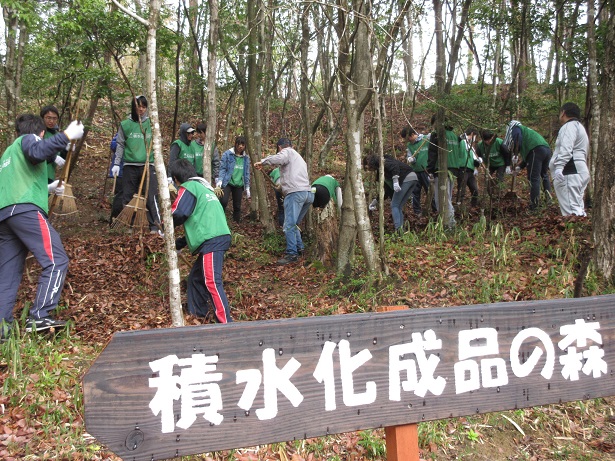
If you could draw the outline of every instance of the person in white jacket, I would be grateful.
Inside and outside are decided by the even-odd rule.
[[[567,102],[560,109],[559,119],[562,124],[557,136],[554,154],[550,160],[549,167],[553,180],[554,189],[559,202],[560,210],[563,216],[575,215],[580,216],[586,216],[584,205],[584,192],[591,179],[587,165],[587,156],[589,141],[585,128],[580,122],[580,107],[573,103]]]

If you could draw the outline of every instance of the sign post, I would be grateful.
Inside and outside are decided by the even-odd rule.
[[[82,380],[87,431],[126,461],[148,461],[375,428],[393,428],[432,420],[608,396],[615,394],[615,295],[588,298],[490,304],[449,308],[409,309],[386,312],[248,322],[116,333]],[[400,446],[418,446],[400,432],[394,432],[390,439]]]

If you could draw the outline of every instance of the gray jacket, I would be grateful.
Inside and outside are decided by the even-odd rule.
[[[262,165],[276,165],[280,166],[280,184],[283,194],[287,195],[294,192],[305,191],[311,191],[311,186],[308,175],[307,164],[300,154],[291,147],[286,147],[276,154],[269,156],[262,160]]]

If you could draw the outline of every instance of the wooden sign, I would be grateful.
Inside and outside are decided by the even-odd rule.
[[[496,304],[250,322],[117,333],[83,378],[86,430],[124,460],[148,461],[234,448],[488,412],[615,395],[615,295],[585,298]]]

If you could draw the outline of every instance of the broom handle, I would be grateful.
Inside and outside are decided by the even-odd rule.
[[[117,176],[118,175],[115,175],[113,181],[113,185],[111,194],[114,195],[115,195],[116,186]]]
[[[76,140],[70,141],[70,146],[67,155],[65,165],[66,169],[65,170],[64,178],[60,178],[58,182],[58,186],[56,187],[61,187],[63,183],[67,183],[69,175],[70,164],[71,158],[71,153],[74,148]],[[48,213],[48,217],[50,217],[57,203],[58,195],[54,194]]]

